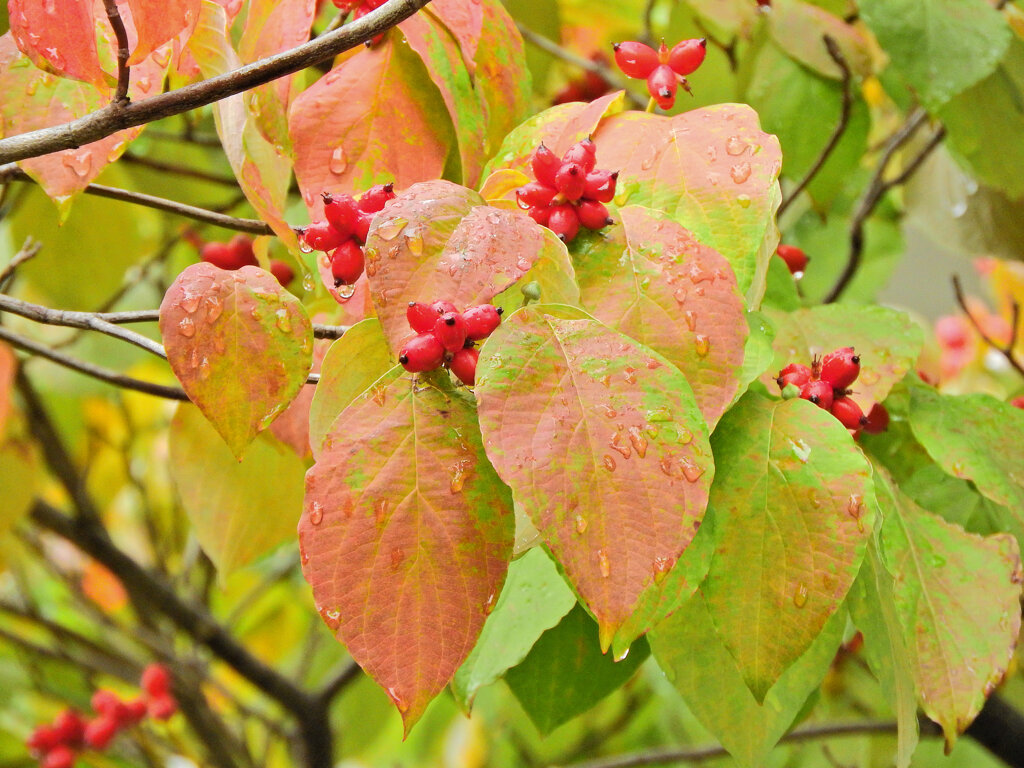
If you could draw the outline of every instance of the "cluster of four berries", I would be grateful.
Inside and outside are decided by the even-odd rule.
[[[473,344],[486,338],[500,325],[502,309],[487,303],[471,307],[460,313],[451,302],[442,300],[429,304],[418,302],[410,302],[406,314],[410,327],[417,333],[407,340],[400,351],[399,361],[407,371],[415,373],[431,371],[445,365],[466,385],[471,386],[475,384],[475,374],[479,353]]]
[[[237,235],[227,242],[214,241],[202,243],[199,250],[200,259],[221,269],[232,271],[237,270],[245,266],[259,266],[255,253],[252,239],[245,235]],[[270,271],[284,288],[294,279],[294,272],[290,266],[281,260],[272,260],[270,264]]]

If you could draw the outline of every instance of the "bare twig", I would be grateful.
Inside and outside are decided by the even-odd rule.
[[[261,220],[238,218],[214,211],[142,193],[96,184],[88,184],[83,191],[87,194],[117,200],[160,210],[231,230],[259,235],[274,235],[273,230]],[[0,166],[0,183],[12,181],[35,183],[29,175],[13,164]]]
[[[427,4],[430,0],[389,0],[384,5],[335,31],[286,51],[212,78],[123,106],[109,105],[69,123],[28,132],[0,140],[0,164],[11,162],[67,149],[74,149],[106,137],[122,130],[193,110],[301,70],[357,46],[401,22]]]
[[[887,141],[874,174],[851,219],[849,236],[850,242],[847,263],[836,283],[823,300],[823,303],[831,303],[837,300],[848,286],[859,268],[864,246],[864,228],[868,219],[885,194],[895,187],[906,182],[945,137],[945,127],[940,127],[924,146],[896,177],[886,181],[884,177],[895,154],[917,131],[927,120],[927,114],[922,108],[915,108],[905,122]]]
[[[956,301],[966,316],[968,320],[985,343],[1003,355],[1011,366],[1022,376],[1024,376],[1024,362],[1017,360],[1014,351],[1017,343],[1019,331],[1020,309],[1019,303],[1014,300],[1011,305],[1011,335],[1006,344],[1001,344],[988,335],[968,307],[959,276],[955,274],[952,279]]]
[[[130,70],[127,63],[130,54],[129,43],[126,29],[117,7],[116,0],[103,0],[106,13],[114,32],[117,43],[117,83],[111,106],[115,108],[129,104],[128,92],[130,80]]]
[[[25,241],[21,248],[11,259],[10,261],[0,274],[0,290],[3,290],[10,279],[14,276],[15,272],[20,265],[30,260],[36,256],[43,245],[29,237]]]
[[[823,149],[818,157],[801,180],[789,193],[779,206],[777,217],[781,217],[784,212],[808,185],[820,171],[836,148],[842,136],[847,129],[852,108],[853,100],[851,91],[852,73],[844,57],[835,40],[830,35],[824,35],[823,40],[829,54],[841,71],[842,100],[839,119]]]

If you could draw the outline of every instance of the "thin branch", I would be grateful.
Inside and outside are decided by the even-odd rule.
[[[109,136],[121,130],[193,110],[293,73],[347,51],[384,32],[415,13],[430,0],[389,0],[385,4],[361,18],[334,31],[279,54],[262,59],[233,71],[190,85],[122,106],[109,105],[74,121],[13,136],[0,140],[0,164],[11,162],[67,149],[74,149]]]
[[[1011,307],[1012,316],[1010,340],[1004,345],[999,343],[985,332],[979,322],[974,316],[968,307],[959,276],[955,274],[952,279],[956,301],[975,330],[985,343],[1003,355],[1011,366],[1022,376],[1024,376],[1024,363],[1016,359],[1014,352],[1018,337],[1020,313],[1020,306],[1017,301],[1013,301]]]
[[[555,57],[587,71],[597,74],[617,87],[624,89],[628,100],[638,109],[642,109],[646,102],[629,90],[627,81],[619,73],[604,65],[577,55],[544,36],[534,31],[517,21],[516,26],[524,40],[541,50]]]
[[[227,229],[258,235],[274,235],[274,231],[265,223],[259,220],[238,218],[214,211],[147,194],[96,184],[88,184],[83,191],[87,194],[134,204],[163,211]],[[12,181],[36,183],[29,175],[13,164],[0,166],[0,183]]]
[[[834,39],[828,35],[824,35],[823,40],[828,53],[841,71],[842,99],[839,119],[821,153],[798,184],[793,188],[779,206],[777,217],[781,217],[784,212],[815,177],[820,171],[836,148],[848,125],[852,109],[853,99],[851,89],[852,73],[845,58]]]
[[[127,63],[130,55],[129,42],[126,29],[117,7],[116,0],[104,0],[104,5],[108,19],[114,32],[117,43],[117,83],[111,106],[116,108],[129,104],[128,92],[130,80],[130,70]]]
[[[209,148],[224,149],[219,137],[215,135],[196,134],[190,130],[181,134],[169,131],[165,131],[155,128],[147,128],[145,135],[149,138],[167,141],[192,144],[202,147]]]
[[[28,338],[12,332],[0,325],[0,340],[4,340],[12,346],[23,351],[117,387],[172,400],[189,401],[188,396],[180,388],[147,382],[129,377],[106,368],[73,358],[53,350]]]
[[[3,290],[10,279],[14,276],[15,272],[19,266],[35,257],[43,245],[29,237],[25,241],[17,253],[12,257],[10,261],[0,274],[0,290]]]
[[[850,227],[850,245],[846,266],[836,283],[823,300],[823,303],[831,303],[837,300],[848,286],[859,268],[864,246],[864,228],[868,219],[882,198],[893,188],[906,182],[945,137],[945,128],[941,126],[900,174],[886,182],[884,177],[895,154],[917,131],[928,120],[927,112],[917,107],[908,117],[906,121],[887,141],[874,174],[851,220]]]
[[[162,172],[211,183],[234,188],[238,187],[237,179],[232,176],[221,175],[198,169],[157,160],[134,154],[129,151],[124,153],[119,160],[122,162]]]

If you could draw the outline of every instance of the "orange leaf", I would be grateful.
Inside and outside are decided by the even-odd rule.
[[[109,86],[111,78],[101,67],[97,50],[92,0],[12,0],[7,3],[11,32],[18,47],[37,67],[102,88]],[[12,92],[4,89],[4,93],[8,95]]]
[[[127,0],[131,13],[129,17],[137,38],[128,61],[128,65],[135,65],[140,63],[157,49],[177,37],[184,31],[193,29],[199,16],[201,0]]]

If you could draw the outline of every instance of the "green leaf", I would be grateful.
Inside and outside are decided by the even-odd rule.
[[[852,397],[866,412],[874,402],[882,402],[892,387],[915,365],[923,344],[923,334],[920,328],[906,313],[884,307],[831,304],[787,313],[765,308],[764,313],[777,329],[773,344],[775,355],[773,364],[760,378],[771,393],[779,392],[775,379],[781,368],[790,363],[810,364],[814,355],[820,356],[840,347],[853,346],[861,358],[861,372],[853,387]]]
[[[942,726],[948,749],[968,726],[1004,676],[1013,654],[1021,624],[1020,599],[1024,574],[1016,541],[1006,533],[980,538],[923,510],[886,482],[876,484],[883,513],[882,552],[889,569],[895,576],[893,595],[910,655],[911,667],[924,713]]]
[[[576,605],[576,598],[559,573],[554,563],[541,547],[535,547],[510,565],[507,579],[493,611],[486,622],[475,647],[457,672],[452,682],[452,691],[462,707],[468,712],[479,689],[491,684],[503,676],[506,671],[522,662],[543,633],[556,625]]]
[[[536,527],[600,626],[603,649],[634,610],[643,591],[655,589],[692,539],[704,513],[713,472],[706,427],[685,377],[663,357],[572,308],[538,304],[514,313],[493,333],[481,351],[475,389],[488,456]]]
[[[0,441],[0,488],[4,489],[0,496],[0,539],[1,541],[28,512],[35,498],[40,479],[35,453],[29,445],[11,440],[4,442]]]
[[[915,92],[928,110],[935,110],[994,70],[1010,41],[1010,29],[1000,14],[986,0],[861,0],[859,7],[861,17],[877,38],[881,46],[890,59],[890,65]]]
[[[804,400],[774,401],[749,392],[722,420],[711,439],[717,473],[709,504],[715,515],[716,549],[703,592],[723,642],[737,661],[745,682],[760,703],[780,677],[809,647],[844,600],[860,566],[873,523],[873,509],[863,501],[870,490],[870,467],[847,432],[832,415]]]
[[[769,20],[772,35],[779,48],[785,51],[794,59],[817,73],[835,79],[841,78],[842,71],[829,54],[822,39],[826,34],[834,40],[855,77],[869,75],[872,69],[871,50],[864,32],[835,15],[813,5],[799,0],[773,0]],[[805,109],[805,114],[816,110]],[[821,134],[827,136],[827,130]]]
[[[342,337],[333,343],[324,358],[320,372],[320,379],[311,403],[309,418],[310,427],[309,438],[314,457],[318,457],[326,437],[340,414],[358,397],[367,393],[377,381],[392,371],[395,365],[381,330],[380,323],[376,318],[367,318],[349,328]]]
[[[200,545],[216,566],[222,579],[283,542],[293,539],[302,504],[305,465],[295,452],[268,433],[261,434],[247,450],[244,458],[239,462],[196,407],[183,402],[177,410],[169,431],[169,471]]]
[[[659,665],[701,723],[717,737],[742,768],[758,768],[778,741],[790,728],[810,695],[821,683],[841,642],[846,614],[840,611],[832,617],[808,649],[779,679],[759,704],[748,688],[734,658],[725,647],[716,630],[705,601],[699,592],[648,635],[651,649]]]
[[[248,444],[295,398],[305,381],[312,364],[313,327],[300,301],[283,289],[270,272],[251,266],[228,272],[203,262],[185,268],[167,291],[161,304],[159,326],[171,368],[192,401],[196,404],[239,459]]]
[[[760,375],[770,368],[774,358],[774,353],[772,346],[775,336],[775,330],[772,324],[765,316],[758,312],[749,312],[745,315],[750,330],[745,343],[743,364],[739,374],[740,387],[732,404],[739,400],[752,382],[756,380]]]
[[[737,393],[747,331],[743,303],[730,265],[719,253],[695,240],[692,233],[658,211],[630,205],[619,210],[619,224],[583,238],[573,247],[575,267],[583,304],[598,320],[661,353],[686,375],[708,426],[712,429]]]
[[[646,639],[635,642],[628,657],[617,662],[610,656],[601,652],[597,626],[584,609],[578,604],[556,627],[545,632],[522,663],[508,671],[505,677],[507,683],[539,731],[546,735],[562,724],[588,710],[631,678],[650,652]]]
[[[398,367],[378,382],[379,389],[356,398],[334,423],[314,467],[307,472],[305,508],[298,527],[303,569],[321,616],[352,656],[387,693],[402,715],[406,733],[421,716],[429,702],[443,689],[472,650],[501,589],[511,555],[513,524],[511,496],[487,461],[476,424],[476,411],[464,390],[455,390],[446,371],[411,379]]]

